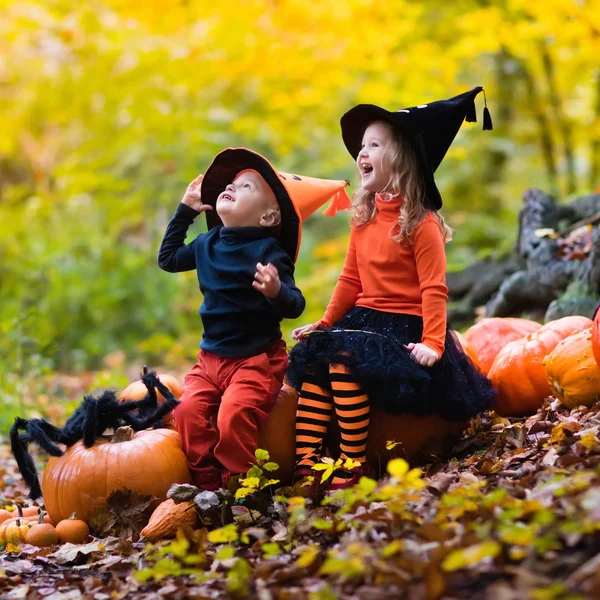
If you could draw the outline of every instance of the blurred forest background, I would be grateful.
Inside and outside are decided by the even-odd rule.
[[[353,161],[344,149],[339,130],[339,117],[357,102],[372,102],[394,109],[448,97],[477,85],[484,85],[495,131],[481,132],[482,95],[477,98],[478,124],[465,124],[436,176],[445,201],[444,214],[456,233],[448,248],[449,270],[459,270],[480,257],[508,252],[516,237],[516,218],[524,189],[537,186],[564,201],[600,186],[600,2],[596,0],[482,0],[430,1],[326,0],[308,3],[297,0],[150,0],[142,2],[127,0],[0,0],[0,379],[0,426],[4,429],[30,393],[43,397],[45,378],[54,373],[96,372],[93,384],[117,386],[127,381],[126,365],[159,365],[182,374],[194,362],[202,327],[197,312],[201,299],[194,273],[171,275],[158,270],[155,257],[166,225],[189,181],[204,170],[216,152],[227,146],[248,146],[268,156],[282,170],[357,182]],[[298,323],[285,322],[286,339],[294,326],[316,320],[325,307],[343,262],[348,236],[348,214],[332,220],[317,214],[306,224],[296,277],[309,305]],[[191,233],[203,230],[199,222]]]

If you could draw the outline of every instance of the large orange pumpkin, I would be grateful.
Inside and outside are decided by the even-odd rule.
[[[593,321],[592,332],[592,336],[591,341],[593,354],[595,358],[597,364],[600,365],[600,310],[597,309]]]
[[[463,350],[476,365],[477,363],[477,356],[470,342],[466,339],[465,335],[457,331],[453,331],[453,332],[461,346]]]
[[[600,396],[600,368],[596,362],[592,350],[592,335],[593,327],[572,335],[559,342],[554,349],[543,361],[546,371],[548,382],[554,395],[568,408],[574,408],[580,405],[591,406]]]
[[[68,449],[63,456],[50,458],[43,474],[42,491],[47,512],[54,523],[58,523],[75,512],[80,519],[87,520],[88,514],[97,506],[105,503],[112,492],[124,488],[145,495],[152,495],[163,501],[172,483],[190,483],[190,476],[186,458],[181,448],[181,442],[178,433],[169,429],[146,430],[134,433],[128,426],[118,429],[110,442],[107,438],[99,438],[91,448],[86,448],[80,440]]]
[[[489,372],[488,376],[498,391],[493,409],[502,416],[522,416],[534,414],[543,403],[543,399],[552,393],[542,361],[556,346],[563,339],[591,326],[591,320],[581,316],[569,316],[547,323],[538,330],[519,340],[510,343],[499,352]]]
[[[493,317],[495,318],[485,318],[468,329],[463,335],[472,352],[471,357],[483,374],[488,375],[491,366],[499,351],[509,343],[522,338],[542,327],[539,323],[526,319]]]
[[[457,437],[468,423],[451,422],[434,415],[424,417],[408,414],[392,415],[374,407],[371,411],[367,452],[367,458],[371,467],[377,472],[384,472],[388,461],[395,457],[411,458],[421,455],[444,452],[448,440]],[[259,446],[269,451],[271,459],[281,466],[276,476],[284,484],[289,483],[293,474],[296,448],[295,439],[296,414],[298,399],[297,393],[294,389],[284,385],[274,408],[261,433]],[[334,418],[333,418],[325,443],[331,455],[338,457],[340,445],[340,433]],[[396,446],[388,451],[386,447],[388,441],[398,442]]]
[[[267,450],[270,455],[270,460],[277,463],[279,467],[278,471],[273,473],[274,477],[280,479],[282,483],[288,483],[293,475],[295,460],[295,431],[298,396],[297,392],[291,387],[284,385],[279,393],[271,412],[259,434],[259,448]]]
[[[119,395],[119,402],[142,400],[147,394],[147,389],[141,379],[128,385]],[[163,373],[157,375],[159,379],[171,392],[177,399],[181,398],[183,392],[183,388],[180,382],[174,377],[168,374]],[[162,419],[162,424],[166,427],[174,429],[174,422],[171,412]],[[157,390],[157,399],[159,404],[163,403],[165,399],[163,395]]]

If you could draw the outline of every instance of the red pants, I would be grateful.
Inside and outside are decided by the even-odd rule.
[[[244,473],[255,463],[254,453],[258,445],[259,430],[268,416],[281,387],[288,361],[285,341],[278,340],[264,353],[249,357],[237,358],[220,358],[212,353],[200,350],[199,361],[185,377],[181,403],[174,411],[173,415],[195,484],[203,489],[215,489],[226,483],[230,475]]]

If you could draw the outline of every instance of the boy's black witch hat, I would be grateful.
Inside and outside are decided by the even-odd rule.
[[[479,86],[469,91],[449,99],[407,108],[392,112],[371,104],[362,104],[356,106],[341,117],[342,136],[349,153],[356,159],[360,151],[364,132],[370,123],[377,121],[384,121],[392,125],[395,131],[409,140],[417,155],[426,184],[426,194],[429,207],[436,210],[442,207],[442,199],[434,179],[434,173],[444,157],[464,121],[476,123],[475,98],[484,88]],[[489,130],[493,128],[486,101],[483,113],[483,130]]]

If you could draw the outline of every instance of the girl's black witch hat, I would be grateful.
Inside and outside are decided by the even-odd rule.
[[[479,86],[469,91],[449,99],[407,108],[392,112],[372,104],[359,104],[341,117],[342,136],[349,153],[356,159],[360,151],[364,132],[368,125],[375,121],[385,121],[392,125],[395,131],[409,140],[417,154],[426,184],[426,194],[429,207],[436,210],[442,207],[442,199],[434,179],[434,173],[444,157],[464,121],[476,123],[475,98],[484,89]],[[483,130],[489,130],[493,127],[486,101],[483,113]]]

